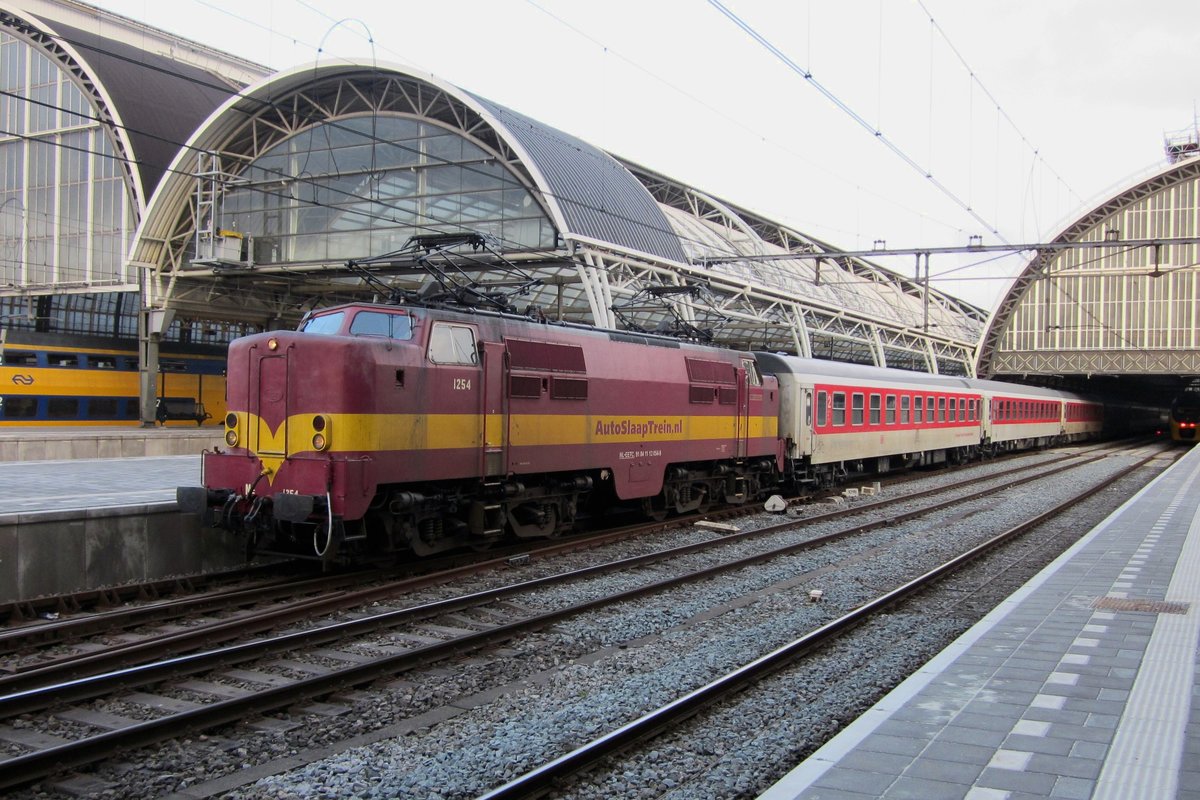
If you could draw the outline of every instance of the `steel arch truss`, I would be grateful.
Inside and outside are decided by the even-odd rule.
[[[1039,250],[1003,298],[983,338],[979,352],[979,375],[1146,374],[1194,374],[1200,357],[1200,321],[1195,310],[1200,301],[1200,262],[1194,245],[1184,244],[1123,251],[1101,257],[1078,255],[1087,251]],[[1200,201],[1200,159],[1193,158],[1176,163],[1090,210],[1063,230],[1053,242],[1110,241],[1164,237],[1190,237],[1200,233],[1196,216]]]
[[[213,194],[236,184],[249,166],[277,144],[316,126],[363,115],[403,116],[438,124],[468,139],[504,164],[535,198],[542,199],[526,167],[507,141],[478,113],[439,87],[387,69],[340,74],[302,87],[282,97],[263,102],[246,96],[225,117],[239,115],[240,123],[221,137],[221,144],[210,151],[198,150],[192,157],[198,186],[165,235],[142,234],[135,247],[135,264],[147,270],[143,290],[148,308],[172,308],[186,315],[204,315],[264,324],[277,320],[294,320],[317,297],[328,303],[371,291],[345,275],[342,263],[299,264],[276,268],[260,268],[241,274],[233,270],[217,270],[192,263],[192,247],[198,227],[212,222],[201,217],[202,180],[214,183]],[[304,176],[280,175],[280,191],[294,192],[305,183]]]

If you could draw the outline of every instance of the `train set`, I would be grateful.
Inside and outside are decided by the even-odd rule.
[[[652,518],[761,499],[771,493],[831,486],[855,473],[875,473],[1095,437],[1103,429],[1104,406],[1094,399],[1049,389],[713,347],[656,336],[555,323],[508,314],[430,306],[355,303],[314,311],[296,331],[267,332],[236,340],[229,346],[224,447],[203,455],[202,486],[179,487],[178,504],[214,525],[246,535],[248,549],[331,561],[406,552],[427,555],[452,548],[481,547],[508,537],[553,537],[571,530],[579,517],[633,505]]]
[[[137,344],[128,340],[18,331],[8,332],[0,358],[0,428],[35,426],[44,427],[107,426],[127,425],[139,419],[139,370]],[[200,424],[209,418],[223,419],[225,399],[225,356],[223,347],[173,344],[163,350],[157,382],[159,423]],[[166,411],[185,403],[193,412],[184,420]]]

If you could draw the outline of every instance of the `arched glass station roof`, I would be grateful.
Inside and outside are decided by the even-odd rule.
[[[0,3],[0,132],[0,287],[12,292],[123,290],[137,289],[139,276],[125,261],[135,226],[166,165],[198,124],[233,92],[234,85],[203,68],[54,20]],[[62,9],[80,17],[81,9]],[[40,3],[52,12],[53,4]]]
[[[313,305],[376,292],[346,268],[346,262],[394,254],[413,236],[478,233],[492,242],[494,255],[451,256],[445,265],[486,290],[537,280],[516,303],[552,317],[609,327],[682,332],[739,347],[784,350],[814,356],[962,374],[971,371],[984,313],[973,307],[858,259],[843,258],[822,243],[599,150],[584,141],[434,78],[392,66],[327,64],[275,75],[249,87],[213,113],[176,157],[150,204],[134,245],[131,262],[143,270],[146,307],[172,309],[180,317],[236,319],[264,326],[292,322]],[[415,291],[431,279],[409,253],[375,263],[370,268],[391,286]],[[730,261],[730,257],[796,252],[798,258],[767,262]],[[829,253],[819,261],[799,254]]]
[[[980,351],[978,371],[981,376],[999,376],[1051,381],[1071,376],[1139,376],[1143,385],[1165,385],[1200,373],[1200,261],[1197,243],[1174,243],[1144,246],[1124,245],[1130,241],[1196,237],[1200,231],[1200,158],[1192,157],[1165,166],[1101,202],[1064,228],[1053,242],[1106,243],[1102,249],[1045,250],[1035,257],[1010,287],[989,324]]]

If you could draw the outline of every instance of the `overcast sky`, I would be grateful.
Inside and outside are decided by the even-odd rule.
[[[1163,164],[1163,133],[1194,126],[1200,71],[1200,27],[1194,23],[1195,3],[1184,0],[807,0],[722,0],[728,14],[707,0],[429,0],[418,2],[347,0],[102,0],[97,5],[279,70],[312,63],[319,57],[388,62],[419,68],[648,167],[845,249],[869,249],[877,239],[894,248],[964,245],[976,234],[987,244],[1042,241],[1104,197]],[[961,269],[962,259],[933,258],[941,289],[991,309],[1026,261],[1015,257]],[[914,257],[878,262],[910,274]]]

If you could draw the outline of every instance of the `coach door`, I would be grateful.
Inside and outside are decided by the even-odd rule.
[[[508,437],[508,415],[504,397],[506,381],[505,356],[505,344],[497,342],[483,342],[483,388],[482,397],[483,407],[481,411],[483,418],[482,466],[483,474],[488,476],[501,475],[507,471],[505,453]]]

